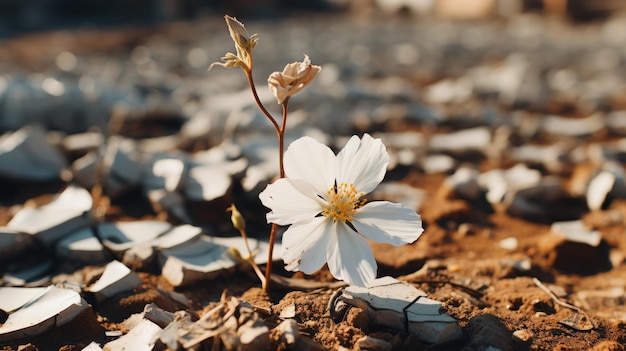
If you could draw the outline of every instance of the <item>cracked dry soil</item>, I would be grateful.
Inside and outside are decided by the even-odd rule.
[[[617,198],[607,202],[601,211],[587,212],[581,199],[571,199],[555,205],[541,218],[518,218],[496,209],[448,196],[442,174],[426,174],[415,168],[394,169],[387,177],[427,191],[426,201],[419,211],[426,231],[416,243],[400,247],[372,244],[379,264],[379,276],[390,275],[409,282],[427,293],[429,297],[442,302],[444,311],[458,320],[464,331],[464,338],[445,345],[428,345],[401,330],[392,330],[376,325],[357,309],[351,310],[343,321],[334,324],[326,308],[333,289],[303,291],[273,287],[270,296],[262,295],[257,279],[249,272],[241,272],[189,287],[175,289],[159,276],[156,267],[149,267],[138,273],[144,282],[139,288],[93,306],[93,311],[64,326],[45,333],[31,340],[16,341],[2,347],[2,351],[16,351],[20,345],[30,343],[40,350],[80,350],[92,341],[103,343],[111,339],[104,331],[120,331],[120,323],[134,313],[141,312],[146,304],[153,303],[168,311],[186,310],[197,317],[210,310],[223,294],[239,297],[272,313],[263,315],[268,326],[273,328],[278,322],[277,314],[288,305],[295,304],[297,321],[301,332],[326,349],[332,350],[344,347],[350,350],[360,337],[368,335],[388,341],[395,350],[486,350],[489,345],[506,351],[539,350],[569,351],[578,350],[609,351],[626,350],[626,307],[624,291],[626,275],[626,200]],[[550,233],[550,222],[581,217],[588,225],[599,230],[603,239],[597,252],[580,251],[576,246],[559,245]],[[0,185],[0,192],[14,203],[44,204],[64,187],[62,183],[30,184],[4,180]],[[163,218],[162,214],[155,213],[140,194],[130,193],[114,201],[106,214],[106,220],[121,220]],[[55,272],[78,276],[86,285],[103,267],[72,267],[57,259]],[[580,324],[566,322],[582,316],[574,310],[560,304],[537,285],[535,278],[556,294],[559,301],[575,305],[591,319],[592,330],[579,330]],[[195,218],[212,218],[222,210],[217,204],[187,203]],[[275,273],[324,282],[333,282],[331,275],[324,269],[311,277],[282,271],[280,263],[275,263]],[[395,122],[379,126],[380,131],[420,129],[417,125],[399,125]],[[0,209],[0,225],[4,225],[11,219],[12,209],[3,205]],[[190,306],[183,306],[164,291],[177,291],[189,300]],[[467,159],[484,171],[495,167],[489,160]],[[265,213],[259,204],[238,205],[247,213]],[[512,236],[519,242],[514,249],[504,249],[499,242]],[[604,134],[592,137],[594,142],[609,140],[610,136]],[[528,269],[519,269],[516,264],[529,259]],[[251,218],[263,229],[262,218]]]

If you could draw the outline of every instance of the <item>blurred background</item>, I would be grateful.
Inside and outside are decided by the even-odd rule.
[[[576,21],[598,20],[622,11],[626,8],[626,2],[621,0],[477,0],[469,2],[463,2],[451,0],[131,0],[0,0],[0,37],[8,37],[28,32],[56,29],[107,27],[123,25],[152,24],[168,21],[198,18],[208,14],[226,12],[236,16],[263,18],[279,16],[298,11],[328,11],[358,13],[364,13],[380,10],[386,12],[460,19],[505,18],[528,12],[532,12],[564,17]]]

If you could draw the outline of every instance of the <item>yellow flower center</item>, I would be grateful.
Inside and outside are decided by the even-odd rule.
[[[350,222],[353,216],[357,211],[361,207],[365,204],[366,200],[360,198],[366,194],[357,191],[357,190],[352,183],[342,183],[337,186],[332,186],[327,192],[328,205],[326,207],[321,213],[325,216],[331,218],[335,221]]]

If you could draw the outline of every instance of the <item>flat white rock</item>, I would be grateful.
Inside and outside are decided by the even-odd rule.
[[[461,337],[462,331],[455,319],[448,315],[440,312],[442,303],[426,297],[426,293],[404,282],[399,281],[392,277],[386,276],[375,280],[370,288],[365,288],[351,285],[342,290],[342,297],[346,302],[373,312],[376,317],[376,321],[392,327],[404,328],[405,315],[409,323],[409,331],[420,339],[430,343],[438,343],[456,339]]]
[[[138,276],[122,263],[118,261],[112,261],[106,266],[102,275],[88,290],[93,293],[97,301],[100,302],[105,300],[119,293],[131,290],[141,285],[141,280]]]
[[[29,125],[17,131],[0,136],[0,175],[7,177],[21,180],[38,181],[42,181],[58,179],[63,169],[67,168],[67,163],[63,155],[53,146],[47,142],[45,129],[37,125]]]
[[[144,320],[137,325],[125,335],[104,345],[103,351],[151,351],[159,337],[162,330],[158,325],[148,320]]]
[[[56,255],[65,259],[86,263],[100,263],[106,261],[110,256],[109,252],[108,252],[94,233],[92,228],[88,227],[84,227],[74,232],[61,239],[56,246]]]
[[[437,151],[462,152],[477,151],[484,152],[490,145],[492,140],[490,129],[487,127],[476,127],[445,134],[438,134],[431,137],[429,144],[430,148]]]
[[[97,228],[101,240],[106,247],[116,253],[119,254],[135,246],[149,242],[164,234],[172,228],[171,224],[165,221],[150,220],[146,221],[135,221],[111,223],[110,222],[100,223]]]
[[[223,238],[202,236],[196,240],[161,252],[162,276],[175,286],[187,286],[199,281],[213,279],[234,270],[238,264],[237,260],[231,253],[232,249],[236,249],[244,257],[247,253],[242,237]],[[255,262],[259,264],[266,263],[269,244],[248,237],[251,250],[256,251]],[[280,252],[280,244],[275,244],[274,253]]]
[[[48,246],[65,236],[82,227],[89,225],[92,222],[91,211],[93,203],[92,198],[89,192],[83,188],[71,185],[58,195],[48,204],[35,208],[23,208],[17,212],[7,225],[7,227],[14,230],[32,234],[39,240]]]
[[[595,247],[599,245],[602,239],[600,232],[596,230],[591,230],[586,227],[582,220],[575,220],[573,221],[568,221],[554,222],[551,226],[551,231],[564,237],[566,240],[576,242],[583,243]]]
[[[0,341],[6,341],[21,338],[31,338],[44,332],[53,327],[58,327],[70,322],[89,306],[78,293],[72,290],[50,286],[45,288],[14,288],[8,287],[0,288],[0,308],[6,311],[14,311],[0,328]]]

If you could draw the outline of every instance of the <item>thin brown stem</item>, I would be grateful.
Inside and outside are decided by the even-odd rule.
[[[282,116],[282,124],[278,130],[279,156],[279,170],[280,178],[285,178],[284,163],[284,137],[286,126],[288,111],[288,107],[289,97],[282,104],[283,115]],[[263,290],[265,293],[269,293],[269,288],[273,257],[273,250],[276,239],[276,235],[278,224],[272,223],[269,240],[268,258],[266,268],[266,272]]]
[[[276,239],[276,235],[278,224],[272,223],[269,240],[268,259],[266,265],[265,276],[265,280],[263,281],[262,288],[265,293],[269,293],[269,286],[271,275],[273,258],[273,254],[274,244]]]
[[[249,70],[244,70],[250,86],[255,101],[260,109],[264,114],[270,121],[279,134],[281,129],[280,127],[274,118],[264,106],[261,102],[255,87],[251,69]]]

